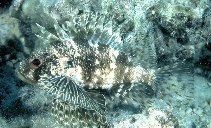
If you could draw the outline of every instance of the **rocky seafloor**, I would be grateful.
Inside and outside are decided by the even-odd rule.
[[[161,79],[162,81],[158,85],[156,94],[148,89],[144,89],[141,106],[132,108],[130,105],[120,104],[116,104],[108,115],[108,119],[115,128],[157,128],[161,127],[170,128],[211,128],[211,2],[208,0],[181,0],[179,1],[169,0],[78,0],[13,0],[8,1],[0,1],[0,128],[40,128],[44,127],[49,128],[63,127],[56,123],[55,119],[48,114],[49,105],[48,100],[43,91],[19,80],[15,74],[15,70],[19,62],[28,56],[34,49],[43,45],[36,35],[37,31],[35,25],[37,23],[48,28],[52,27],[53,22],[49,15],[49,10],[56,12],[58,22],[61,22],[67,18],[71,7],[78,8],[80,13],[86,12],[88,10],[105,14],[112,15],[115,23],[122,26],[121,32],[124,38],[127,35],[132,35],[135,30],[137,34],[133,37],[147,43],[153,43],[156,54],[156,64],[160,66],[172,64],[176,61],[186,61],[193,69],[191,75],[180,72],[174,73],[166,79]],[[139,48],[136,44],[129,44],[126,50],[134,52],[139,56],[138,52]],[[148,55],[142,54],[140,58]]]

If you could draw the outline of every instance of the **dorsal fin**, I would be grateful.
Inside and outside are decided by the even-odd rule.
[[[58,37],[47,30],[46,29],[46,28],[42,26],[37,23],[36,24],[38,28],[40,33],[39,34],[35,34],[38,38],[49,41],[50,42],[55,40],[59,40],[59,38]]]
[[[119,28],[114,30],[113,27],[113,23],[112,19],[108,16],[99,13],[85,12],[85,13],[78,15],[70,15],[69,19],[61,23],[59,23],[55,18],[54,26],[50,27],[54,29],[55,33],[52,33],[45,28],[45,27],[38,24],[37,25],[41,32],[37,34],[38,37],[49,41],[49,43],[60,40],[61,41],[73,41],[77,44],[84,45],[86,46],[89,45],[92,47],[98,45],[106,45],[112,48],[117,50],[121,49],[122,43],[123,43],[121,38],[120,31],[120,26]]]

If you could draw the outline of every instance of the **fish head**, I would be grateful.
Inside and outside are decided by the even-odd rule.
[[[33,52],[32,55],[27,58],[19,63],[19,66],[17,67],[15,73],[16,71],[16,76],[20,79],[25,82],[33,85],[37,84],[38,80],[39,80],[40,76],[46,68],[47,63],[46,59],[47,55],[47,52],[45,52],[38,50],[40,51]]]

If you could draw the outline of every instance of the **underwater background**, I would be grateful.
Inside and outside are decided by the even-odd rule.
[[[40,32],[37,27],[37,24],[49,30],[54,26],[55,18],[59,24],[68,19],[73,12],[72,8],[77,9],[79,14],[84,14],[92,12],[110,16],[111,20],[119,29],[124,45],[123,50],[128,54],[132,54],[133,63],[138,64],[145,68],[163,69],[161,73],[157,74],[155,86],[150,86],[144,85],[140,88],[130,90],[135,100],[127,100],[127,102],[121,99],[107,100],[107,104],[106,118],[111,125],[108,127],[121,128],[159,128],[163,127],[168,128],[211,128],[211,0],[111,0],[0,0],[0,128],[60,128],[65,127],[52,116],[50,111],[51,105],[49,98],[42,89],[40,89],[22,81],[16,76],[15,71],[21,61],[28,57],[34,50],[47,45],[37,36]],[[53,12],[53,19],[51,14],[48,12]]]

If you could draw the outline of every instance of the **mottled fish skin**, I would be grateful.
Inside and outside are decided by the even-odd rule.
[[[121,50],[122,45],[122,41],[120,32],[120,28],[115,30],[113,28],[112,18],[104,15],[91,13],[87,14],[83,14],[70,16],[70,19],[61,24],[56,21],[54,26],[56,33],[50,32],[38,24],[41,33],[37,36],[47,40],[48,43],[45,48],[40,49],[32,53],[32,56],[21,62],[19,67],[16,71],[19,78],[31,84],[44,89],[62,104],[71,108],[80,114],[80,111],[93,111],[87,113],[99,116],[99,122],[107,123],[102,119],[105,103],[98,100],[103,97],[100,93],[96,93],[97,96],[93,97],[86,90],[96,89],[111,90],[118,85],[124,85],[124,83],[140,83],[151,84],[155,78],[155,70],[146,69],[140,66],[133,66],[128,55]],[[119,86],[115,92],[120,94],[128,91],[123,90],[124,86]],[[81,124],[79,120],[77,124]],[[92,119],[92,116],[88,117]]]
[[[74,105],[70,105],[58,100],[54,100],[53,103],[52,112],[53,116],[55,116],[58,120],[58,122],[64,125],[64,127],[70,128],[68,127],[75,128],[98,128],[100,127],[105,128],[109,128],[110,126],[110,125],[105,123],[106,121],[106,117],[102,115],[97,114],[94,110],[90,110],[84,109]]]

